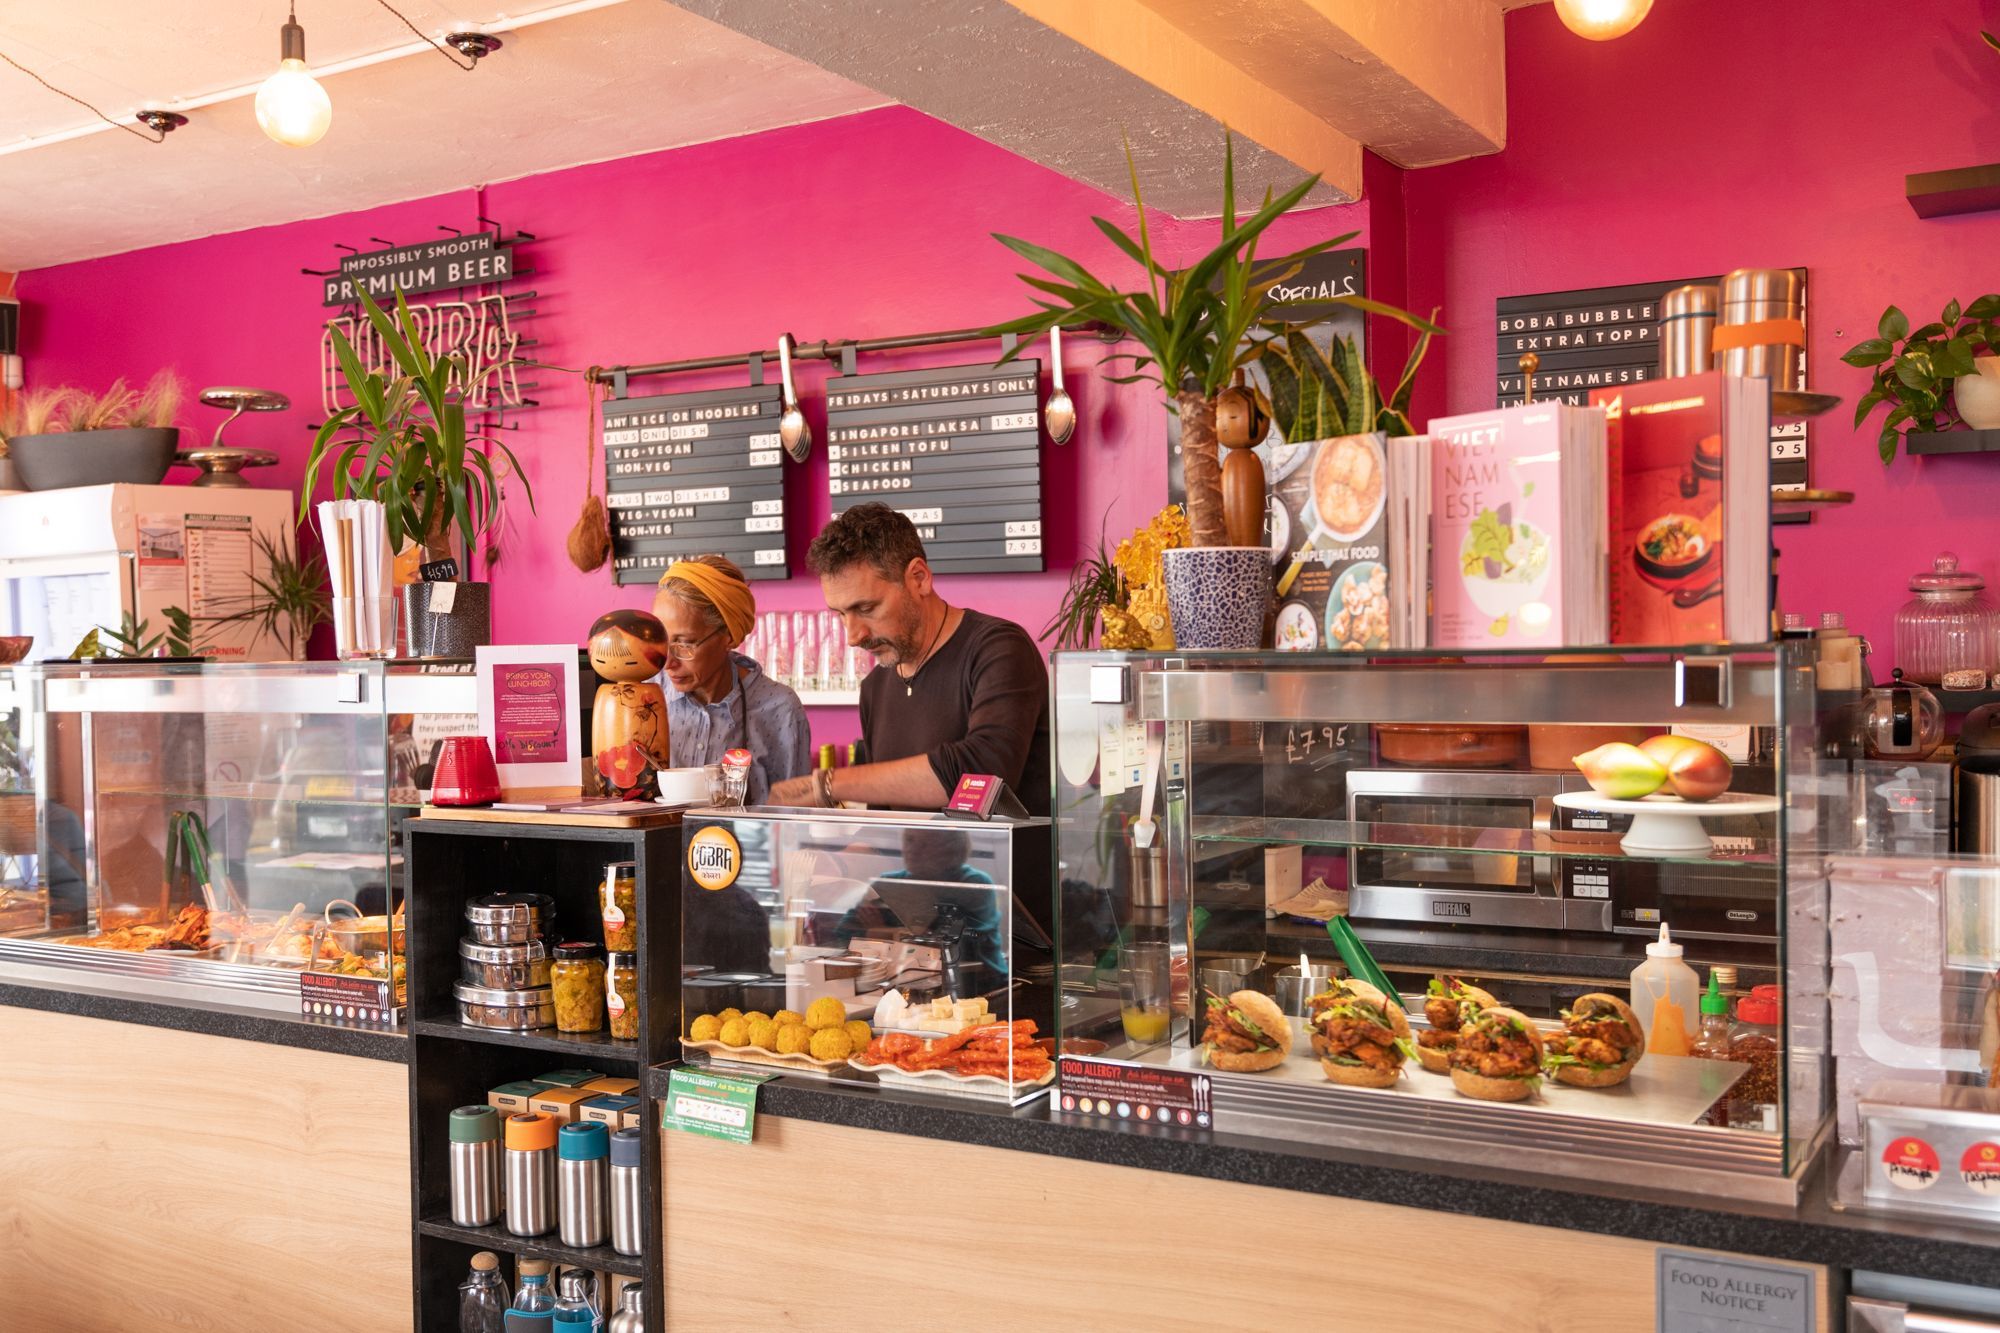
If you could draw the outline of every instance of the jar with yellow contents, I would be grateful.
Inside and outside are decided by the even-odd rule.
[[[639,1036],[637,957],[635,952],[615,951],[610,954],[605,980],[605,989],[610,1035],[615,1038],[635,1039]]]
[[[599,1032],[605,1030],[607,1009],[606,964],[602,951],[594,944],[587,942],[567,942],[556,946],[550,969],[556,1024],[559,1031],[574,1033]]]

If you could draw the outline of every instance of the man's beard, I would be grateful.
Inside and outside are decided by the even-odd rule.
[[[878,664],[891,668],[916,661],[921,650],[918,640],[922,618],[921,606],[911,610],[906,623],[896,635],[872,638],[861,645],[864,649],[877,655]]]

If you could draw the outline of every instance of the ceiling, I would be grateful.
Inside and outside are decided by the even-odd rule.
[[[395,0],[426,35],[470,27],[503,33],[504,48],[468,73],[428,50],[326,76],[326,68],[412,45],[416,38],[374,0],[298,0],[309,60],[336,106],[332,129],[311,149],[285,148],[265,138],[255,123],[250,94],[276,64],[285,0],[41,0],[0,5],[0,51],[117,118],[142,107],[184,109],[193,121],[158,146],[111,129],[19,150],[20,142],[99,124],[90,113],[0,64],[0,271],[18,271],[193,237],[342,212],[555,169],[837,116],[885,104],[888,98],[660,1]],[[206,107],[201,101],[234,88],[250,92]]]
[[[834,117],[901,102],[1069,176],[1130,199],[1125,138],[1148,202],[1182,218],[1214,215],[1221,155],[1186,149],[1235,130],[1241,198],[1318,173],[1317,203],[1358,198],[1364,148],[1406,167],[1497,151],[1505,144],[1504,12],[1530,0],[1072,0],[510,0],[393,0],[425,36],[470,29],[500,34],[506,46],[470,73],[452,68],[377,0],[297,0],[310,63],[336,106],[332,130],[312,149],[289,149],[266,140],[253,120],[253,91],[275,66],[285,0],[0,0],[0,52],[121,120],[140,108],[180,110],[193,122],[157,145],[103,125],[86,109],[0,64],[0,271],[17,271],[229,231],[339,213],[567,167]]]

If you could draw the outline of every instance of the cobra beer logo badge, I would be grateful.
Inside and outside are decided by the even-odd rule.
[[[689,874],[705,890],[718,891],[733,885],[740,873],[742,858],[739,844],[726,827],[717,825],[702,828],[691,837],[688,844],[687,863]]]

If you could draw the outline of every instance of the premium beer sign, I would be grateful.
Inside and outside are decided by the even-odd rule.
[[[750,580],[787,578],[785,479],[778,424],[783,409],[777,384],[613,400],[604,403],[602,439],[615,578],[619,584],[652,584],[676,560],[703,553],[722,554],[736,563]]]
[[[339,306],[357,302],[357,292],[365,292],[380,303],[390,303],[396,290],[410,295],[510,280],[513,276],[513,247],[498,243],[493,232],[480,232],[342,257],[339,273],[322,277],[323,306]]]
[[[1039,457],[1041,427],[1038,360],[1019,359],[1008,363],[836,377],[826,383],[831,507],[836,514],[865,501],[880,501],[907,514],[920,530],[934,571],[942,573],[1037,571],[1044,569]]]

